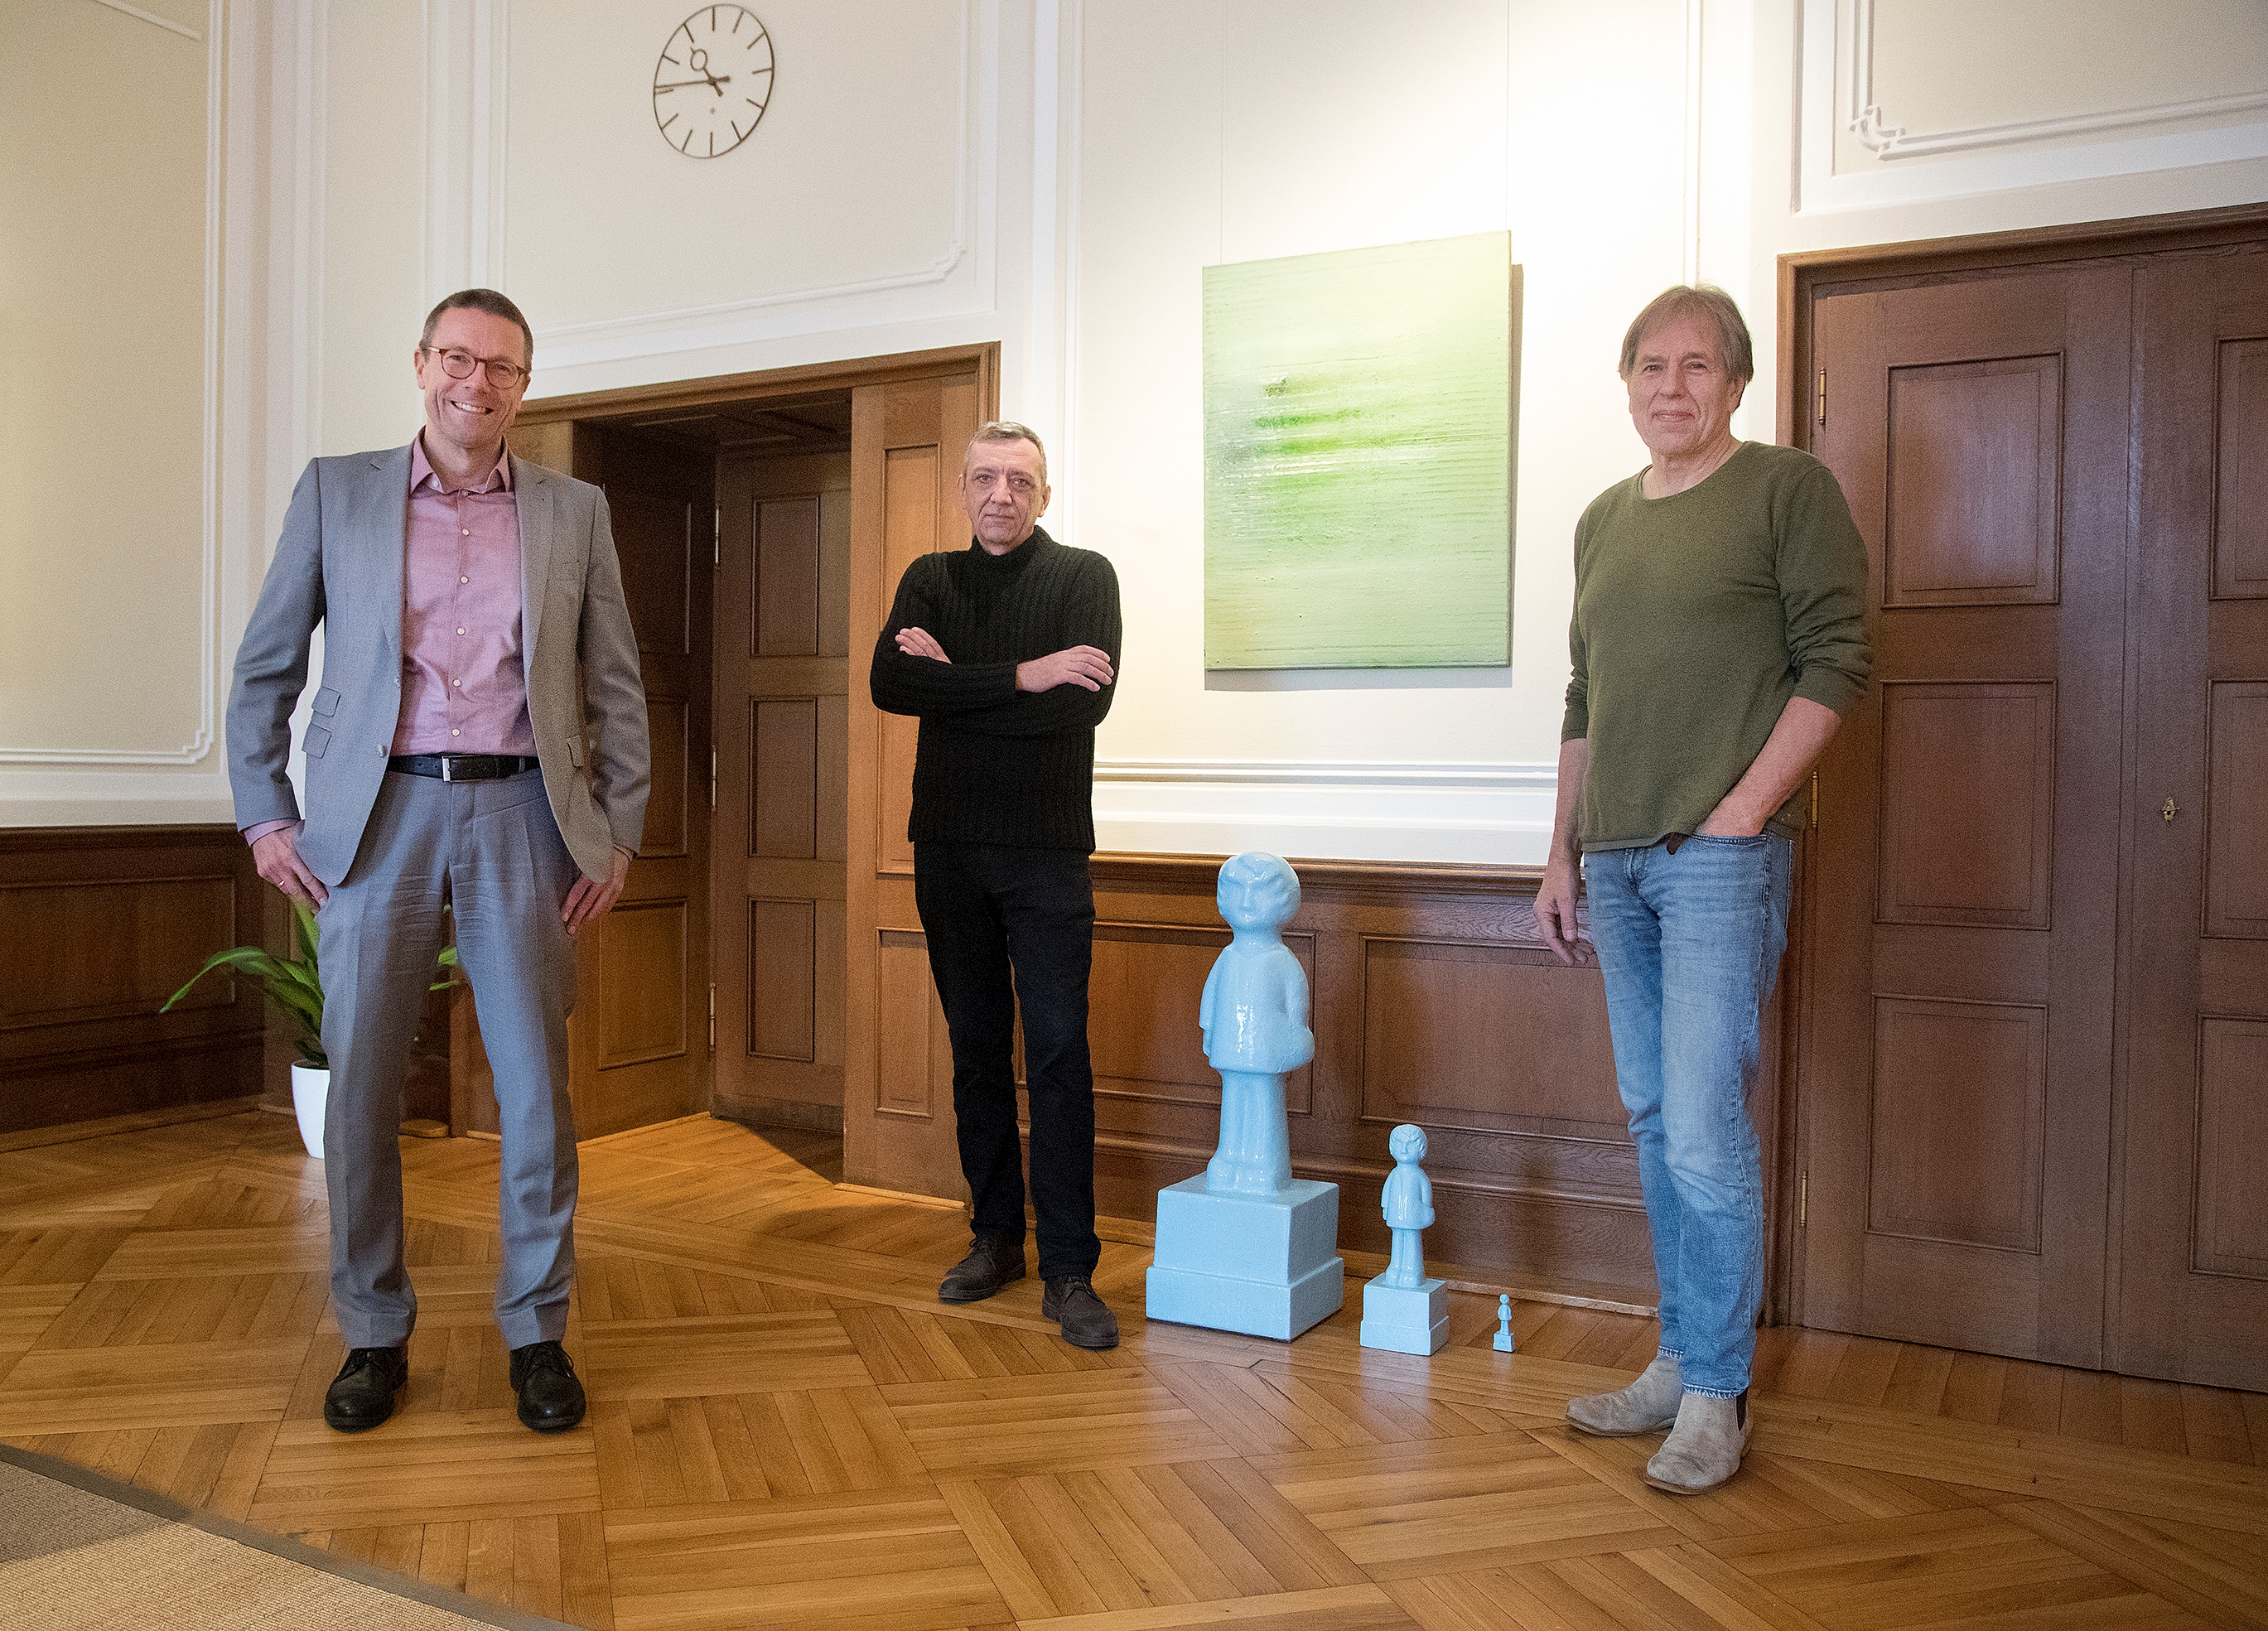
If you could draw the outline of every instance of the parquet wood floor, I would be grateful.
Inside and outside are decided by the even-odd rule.
[[[1419,1627],[1430,1630],[2268,1627],[2268,1399],[1816,1332],[1764,1332],[1749,1466],[1722,1492],[1680,1501],[1642,1483],[1652,1441],[1589,1441],[1561,1425],[1567,1396],[1618,1384],[1653,1352],[1652,1322],[1596,1310],[1516,1303],[1517,1355],[1492,1352],[1493,1299],[1455,1295],[1450,1347],[1428,1360],[1361,1349],[1353,1308],[1290,1346],[1143,1321],[1143,1246],[1107,1243],[1097,1280],[1127,1330],[1115,1353],[1071,1350],[1039,1316],[1036,1280],[984,1303],[946,1309],[933,1288],[966,1239],[959,1212],[838,1187],[836,1140],[693,1118],[585,1147],[578,1289],[567,1337],[593,1399],[586,1425],[552,1438],[518,1427],[488,1297],[497,1255],[494,1144],[406,1140],[409,1245],[422,1308],[401,1413],[367,1435],[329,1433],[320,1404],[342,1347],[326,1308],[323,1187],[287,1119],[246,1112],[160,1126],[139,1118],[0,1141],[0,1437],[350,1556],[527,1611],[598,1628],[1042,1627],[1087,1631]]]

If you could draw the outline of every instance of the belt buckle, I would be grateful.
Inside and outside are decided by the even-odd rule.
[[[446,784],[453,782],[454,779],[452,774],[452,757],[446,754],[439,756],[441,770],[441,779]]]

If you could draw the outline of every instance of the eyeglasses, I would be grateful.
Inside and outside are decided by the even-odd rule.
[[[419,349],[438,356],[444,373],[453,379],[466,380],[471,377],[476,365],[483,369],[488,382],[499,390],[511,390],[529,376],[529,369],[499,359],[482,359],[465,351],[426,346]]]

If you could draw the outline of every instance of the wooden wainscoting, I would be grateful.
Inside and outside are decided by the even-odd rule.
[[[1391,1128],[1407,1121],[1425,1128],[1438,1221],[1426,1236],[1427,1260],[1489,1281],[1650,1304],[1654,1284],[1636,1162],[1616,1088],[1602,982],[1595,967],[1563,967],[1535,939],[1530,911],[1539,875],[1522,867],[1298,860],[1303,903],[1285,939],[1310,977],[1316,1059],[1286,1083],[1294,1170],[1342,1185],[1340,1240],[1343,1248],[1382,1253],[1391,1244],[1380,1209]],[[1152,1219],[1158,1188],[1199,1172],[1218,1140],[1219,1078],[1205,1062],[1197,1015],[1204,977],[1229,935],[1214,906],[1219,857],[1104,854],[1094,858],[1097,913],[1091,1031],[1097,1081],[1097,1205],[1108,1215]],[[1772,1127],[1774,1095],[1768,1081],[1756,1107],[1760,1130]]]
[[[216,973],[171,1015],[158,1008],[215,950],[263,940],[262,889],[245,845],[232,826],[215,823],[136,827],[0,829],[0,963],[10,974],[0,985],[0,1133],[237,1097],[261,1091],[264,1018],[257,985]]]
[[[1342,1248],[1384,1253],[1391,1244],[1380,1211],[1391,1128],[1407,1121],[1426,1129],[1437,1219],[1425,1241],[1430,1268],[1454,1280],[1649,1308],[1656,1295],[1637,1166],[1616,1087],[1601,978],[1594,966],[1561,966],[1535,937],[1531,908],[1540,874],[1522,867],[1298,860],[1303,903],[1285,939],[1310,977],[1316,1059],[1286,1082],[1294,1171],[1341,1185]],[[1105,1215],[1141,1221],[1154,1218],[1156,1190],[1201,1171],[1219,1137],[1219,1079],[1205,1060],[1197,1017],[1204,980],[1229,934],[1214,907],[1219,857],[1101,853],[1094,860],[1097,909],[1090,1031],[1097,1090],[1097,1202]],[[918,926],[908,904],[902,922],[886,917],[878,934],[880,1108],[950,1122],[952,1062]],[[1780,1173],[1779,999],[1776,997],[1752,1107],[1768,1175]],[[855,1182],[909,1192],[947,1193],[933,1173],[910,1162],[853,1174]],[[1767,1184],[1772,1273],[1782,1256],[1778,1179]]]

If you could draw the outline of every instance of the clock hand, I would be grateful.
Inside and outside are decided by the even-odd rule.
[[[729,83],[732,77],[728,75],[720,77],[712,76],[693,80],[656,85],[653,88],[655,92],[659,92],[705,85],[713,91],[721,91],[724,85]]]

